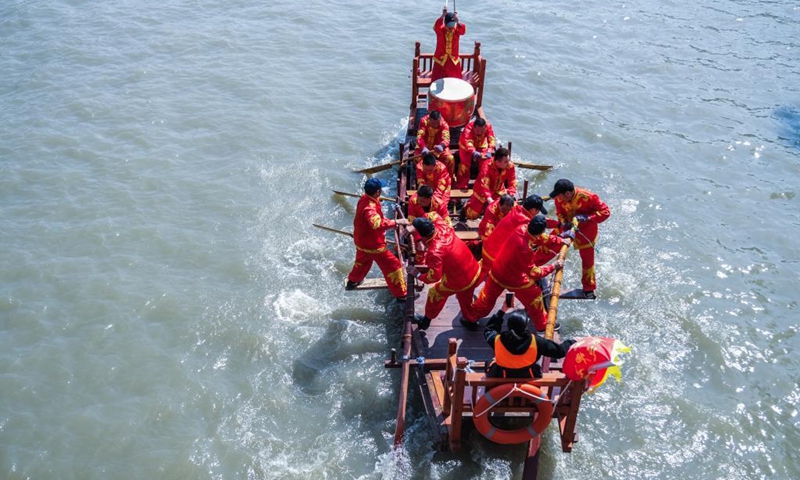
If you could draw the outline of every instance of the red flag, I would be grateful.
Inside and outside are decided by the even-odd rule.
[[[592,392],[605,382],[609,375],[613,375],[617,380],[621,382],[621,372],[619,367],[623,362],[617,357],[621,353],[631,352],[629,348],[616,339],[601,337],[584,337],[571,346],[564,360],[562,370],[569,379],[573,381],[584,379],[588,380],[588,386]]]

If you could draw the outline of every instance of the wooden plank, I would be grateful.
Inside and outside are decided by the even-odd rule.
[[[469,241],[478,240],[480,239],[479,235],[477,231],[456,231],[456,236],[462,240],[465,241]]]
[[[354,290],[368,290],[383,289],[388,288],[385,278],[366,278],[361,285],[357,286]]]
[[[451,199],[460,200],[467,199],[472,196],[472,189],[451,189],[450,196]],[[416,190],[407,190],[407,194],[409,197],[416,193]]]

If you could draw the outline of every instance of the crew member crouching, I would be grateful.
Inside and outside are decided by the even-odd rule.
[[[486,372],[486,377],[513,378],[542,378],[541,367],[536,363],[541,356],[557,359],[564,358],[571,345],[575,343],[575,339],[566,340],[560,344],[539,336],[528,331],[528,319],[525,310],[515,310],[506,314],[501,310],[492,316],[488,322],[484,331],[484,336],[487,342],[494,352],[495,356],[487,365]],[[508,330],[501,333],[504,317],[507,321]]]

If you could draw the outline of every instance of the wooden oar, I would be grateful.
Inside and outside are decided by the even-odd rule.
[[[396,160],[388,163],[366,168],[358,170],[354,170],[354,173],[365,174],[372,174],[387,170],[391,168],[404,162],[412,161],[422,157],[422,154],[409,157],[404,160]]]
[[[402,162],[400,160],[396,160],[389,163],[367,168],[358,170],[354,170],[354,173],[365,174],[372,174],[376,173],[390,169],[396,165],[398,165]]]
[[[321,225],[317,224],[314,223],[313,226],[324,230],[343,235],[353,238],[353,233],[347,231],[335,229],[334,228]],[[391,240],[385,240],[390,244],[394,244],[395,242]]]
[[[548,165],[542,165],[532,164],[524,162],[515,161],[512,163],[518,167],[526,169],[545,171],[550,170],[555,167]]]
[[[333,190],[333,193],[340,195],[356,198],[360,198],[362,196],[361,195],[335,190]],[[396,202],[395,198],[381,196],[380,199],[382,201],[387,201]]]
[[[313,226],[324,230],[339,234],[348,236],[352,238],[353,237],[353,233],[342,230],[334,229],[334,228],[321,225],[317,224],[314,223]]]

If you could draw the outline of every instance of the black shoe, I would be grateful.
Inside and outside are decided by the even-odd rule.
[[[459,213],[459,222],[464,222],[464,224],[467,220],[466,211],[465,209],[461,209]]]
[[[346,291],[351,291],[356,289],[356,287],[357,287],[363,283],[363,280],[358,282],[352,282],[348,280],[347,280],[345,288]]]
[[[460,324],[466,328],[467,330],[474,331],[478,329],[479,325],[477,321],[476,322],[472,322],[465,320],[462,316],[459,320]]]
[[[427,330],[429,327],[432,320],[427,317],[419,314],[415,314],[412,322],[417,324],[418,328],[422,330]]]
[[[584,298],[589,299],[596,299],[596,296],[594,291],[588,291],[584,290]]]

